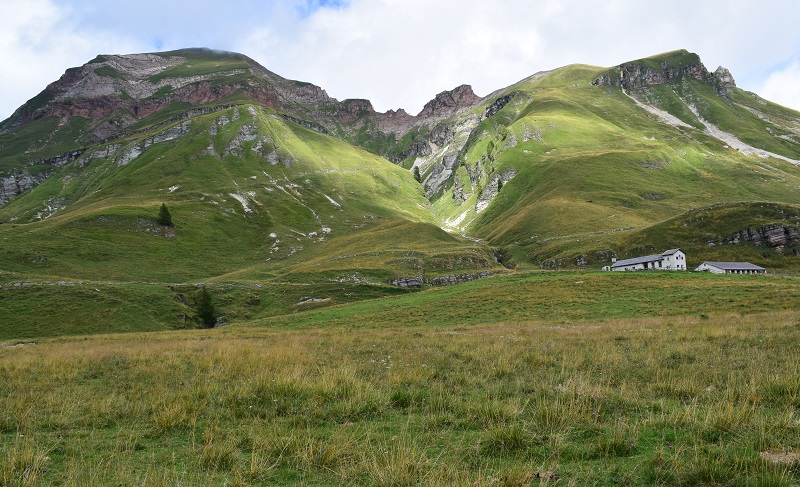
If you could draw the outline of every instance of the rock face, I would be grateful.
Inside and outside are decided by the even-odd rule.
[[[423,278],[420,274],[420,276],[407,277],[403,277],[392,280],[391,283],[392,285],[404,288],[415,287],[421,287],[423,284]]]
[[[780,224],[773,224],[754,229],[747,228],[739,231],[725,238],[720,242],[709,242],[710,245],[723,244],[737,244],[745,242],[751,242],[757,246],[764,246],[774,248],[785,254],[800,255],[800,231],[798,227]]]
[[[51,84],[39,95],[21,107],[7,120],[0,124],[0,133],[40,118],[56,116],[64,123],[72,117],[81,117],[96,122],[92,134],[97,141],[123,132],[128,126],[160,110],[176,103],[199,105],[221,100],[237,92],[243,92],[258,103],[280,110],[301,104],[331,102],[331,98],[319,86],[287,80],[267,70],[245,56],[232,53],[222,53],[201,49],[191,49],[169,53],[121,55],[104,55],[78,68],[69,69],[59,80]],[[199,55],[215,58],[237,67],[183,76],[175,68],[190,69],[193,58]],[[115,124],[104,123],[109,117],[114,118]]]
[[[737,87],[735,81],[732,75],[728,69],[721,66],[720,65],[714,73],[715,85],[714,84],[715,89],[718,93],[726,98],[728,97],[728,89]]]
[[[449,116],[460,109],[469,107],[475,105],[481,100],[473,91],[471,86],[467,85],[461,85],[453,90],[441,92],[432,100],[428,102],[417,116],[423,118],[430,118],[436,116]]]
[[[33,175],[26,171],[3,178],[0,178],[0,206],[3,206],[17,196],[43,182],[49,175],[53,171],[43,171]]]
[[[426,279],[420,276],[398,278],[391,281],[392,285],[404,288],[413,287],[420,287],[424,284],[432,286],[441,286],[461,284],[490,276],[493,273],[489,271],[482,271],[478,273],[453,274]]]
[[[0,207],[5,205],[14,198],[40,184],[48,178],[57,168],[62,167],[80,158],[86,152],[86,148],[77,150],[71,151],[64,154],[52,157],[33,160],[25,163],[26,168],[16,171],[5,177],[0,177]]]
[[[685,66],[673,67],[666,61],[662,61],[659,69],[654,68],[649,64],[637,62],[629,63],[618,66],[618,78],[608,74],[600,76],[591,83],[595,85],[616,85],[627,91],[653,85],[658,85],[666,83],[672,79],[687,76],[704,82],[713,78],[699,59]]]
[[[434,152],[426,135],[403,139],[413,129],[424,135],[439,130],[436,124],[463,110],[471,108],[482,101],[467,84],[439,93],[415,117],[400,109],[377,114],[369,100],[359,99],[335,100],[317,85],[284,79],[243,55],[202,49],[189,49],[164,53],[122,55],[101,55],[83,66],[67,70],[64,75],[19,109],[7,120],[0,123],[0,134],[9,131],[38,119],[56,117],[62,126],[75,116],[88,120],[88,128],[79,136],[82,146],[101,143],[130,135],[132,127],[148,117],[178,104],[196,105],[183,113],[173,115],[157,124],[167,124],[198,115],[200,111],[214,111],[232,106],[221,101],[232,96],[250,98],[255,103],[274,109],[283,117],[306,128],[341,138],[347,142],[362,146],[394,161]],[[219,70],[207,68],[212,61],[218,62]],[[381,145],[373,144],[372,139],[382,139]],[[402,140],[404,147],[396,147]]]

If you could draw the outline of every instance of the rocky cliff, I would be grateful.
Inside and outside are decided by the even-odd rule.
[[[361,146],[392,160],[397,161],[429,151],[429,134],[435,130],[435,125],[461,111],[475,106],[482,101],[467,84],[439,93],[415,117],[402,109],[377,113],[369,100],[358,99],[336,100],[315,84],[284,79],[243,55],[206,49],[187,49],[173,52],[123,55],[101,55],[83,66],[67,70],[62,77],[20,108],[8,119],[0,124],[0,134],[12,131],[38,120],[56,118],[58,127],[66,126],[73,117],[86,121],[85,127],[74,142],[72,149],[130,134],[134,127],[152,126],[147,120],[162,118],[161,113],[174,112],[182,106],[193,106],[185,113],[170,114],[169,121],[195,116],[189,112],[230,108],[229,100],[250,100],[279,112],[288,120]],[[411,130],[422,134],[402,140]]]
[[[721,66],[711,74],[697,55],[686,51],[677,51],[656,62],[652,58],[622,64],[608,71],[595,79],[592,84],[596,86],[608,85],[621,87],[624,91],[633,91],[644,87],[668,83],[672,80],[679,80],[686,77],[711,83],[717,92],[725,96],[729,88],[736,87],[735,81],[729,70]]]

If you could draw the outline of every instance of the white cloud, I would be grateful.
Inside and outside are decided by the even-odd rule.
[[[796,59],[794,61],[781,70],[775,71],[770,74],[758,92],[760,96],[785,106],[800,110],[800,60]]]
[[[5,119],[19,106],[43,90],[47,85],[60,77],[68,67],[82,65],[99,53],[108,51],[109,47],[120,48],[132,48],[136,43],[124,41],[102,32],[77,32],[64,22],[68,17],[68,10],[58,6],[49,0],[4,0],[2,6],[2,27],[0,33],[0,86],[4,92],[0,101],[0,119]]]
[[[577,62],[607,66],[684,47],[699,54],[713,71],[719,63],[731,69],[740,85],[751,90],[764,78],[766,69],[794,55],[791,46],[800,44],[800,32],[792,26],[800,22],[800,10],[787,0],[741,0],[697,2],[693,0],[677,0],[663,5],[630,0],[589,1],[585,0],[494,0],[490,2],[471,0],[352,0],[346,8],[322,9],[295,26],[298,31],[291,40],[273,36],[263,47],[254,35],[246,45],[252,57],[283,76],[319,84],[336,98],[369,98],[378,110],[402,107],[415,114],[436,93],[463,83],[472,84],[479,96],[504,87],[539,71]],[[274,28],[266,24],[260,32],[272,32]]]
[[[224,5],[208,0],[117,0],[111,3],[88,0],[1,0],[4,18],[0,19],[0,118],[4,118],[70,67],[79,66],[100,53],[126,53],[190,47],[206,47],[236,51],[246,54],[281,76],[317,84],[337,98],[368,98],[380,111],[402,107],[414,114],[437,93],[467,82],[480,96],[508,86],[538,71],[578,63],[608,66],[682,47],[698,53],[711,71],[720,63],[730,69],[741,87],[758,92],[773,68],[798,57],[800,13],[793,0],[674,0],[665,4],[633,0],[491,0],[353,0],[347,1],[299,0],[228,0]],[[794,88],[789,82],[772,81],[765,97],[785,101]]]

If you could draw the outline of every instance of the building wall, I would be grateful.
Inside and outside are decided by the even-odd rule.
[[[716,274],[723,274],[727,273],[734,274],[765,274],[765,271],[761,270],[752,269],[742,270],[727,270],[702,262],[695,270],[700,271],[710,272]]]
[[[665,270],[675,270],[684,271],[687,269],[686,264],[686,256],[684,252],[679,251],[671,255],[664,257],[663,265]]]
[[[614,271],[637,271],[644,270],[644,268],[643,264],[636,264],[634,265],[624,266],[611,269]]]
[[[704,262],[703,262],[695,270],[709,272],[716,274],[724,274],[725,272],[724,270],[714,266],[712,266]]]

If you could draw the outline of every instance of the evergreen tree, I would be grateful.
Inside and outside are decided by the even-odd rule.
[[[162,202],[157,219],[158,224],[166,226],[172,226],[173,224],[170,213],[166,205]]]
[[[422,181],[422,179],[419,168],[418,166],[415,166],[413,170],[413,174],[416,181],[421,183]]]
[[[213,328],[217,322],[217,315],[213,304],[211,295],[205,287],[202,287],[196,296],[196,301],[197,313],[204,327],[209,328]]]

